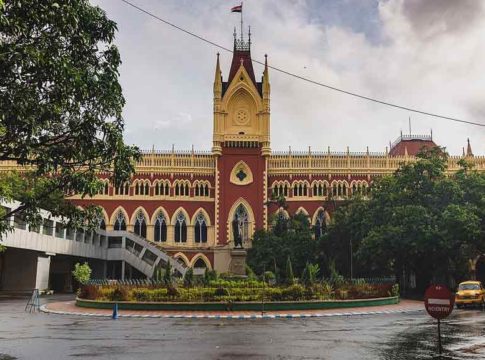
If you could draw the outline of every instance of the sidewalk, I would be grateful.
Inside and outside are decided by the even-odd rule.
[[[308,310],[304,311],[296,310],[291,310],[282,312],[278,311],[265,312],[263,316],[261,312],[245,311],[181,311],[158,311],[136,310],[120,310],[118,314],[120,318],[186,318],[235,319],[280,318],[332,317],[339,316],[357,316],[398,313],[417,312],[424,310],[424,305],[422,301],[408,300],[403,300],[398,304],[392,305],[339,309],[317,310]],[[105,309],[97,309],[77,307],[74,300],[62,302],[53,302],[41,306],[41,311],[48,313],[64,315],[90,316],[101,317],[112,317],[112,311]]]

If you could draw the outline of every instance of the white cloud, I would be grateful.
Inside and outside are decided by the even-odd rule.
[[[270,64],[331,85],[403,105],[454,117],[485,123],[485,79],[482,68],[485,55],[485,25],[481,0],[463,0],[463,7],[450,0],[380,0],[376,12],[378,19],[359,19],[380,28],[374,30],[383,41],[376,41],[353,27],[314,20],[331,0],[316,8],[305,1],[273,0],[248,0],[244,2],[246,22],[252,26],[253,37],[252,58],[262,59],[267,52]],[[121,80],[127,101],[124,115],[127,125],[127,140],[145,148],[169,148],[173,142],[180,148],[189,148],[192,143],[198,148],[210,149],[212,133],[212,86],[216,49],[154,20],[119,2],[96,0],[119,26],[117,38],[122,57]],[[413,133],[428,133],[432,127],[436,141],[456,155],[470,136],[475,153],[485,153],[485,129],[458,124],[381,106],[324,89],[271,71],[272,95],[272,149],[282,149],[290,145],[294,148],[331,149],[364,151],[366,146],[375,151],[383,151],[388,142],[395,139],[401,129],[407,132],[408,116],[412,117]],[[163,1],[133,0],[139,5],[179,25],[228,47],[232,47],[232,27],[238,24],[238,16],[229,12],[231,4],[224,0],[198,1],[167,0]],[[224,78],[228,75],[231,56],[222,51],[221,56]],[[255,64],[256,78],[261,76],[262,68]]]

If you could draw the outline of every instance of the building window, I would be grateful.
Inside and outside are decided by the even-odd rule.
[[[203,269],[207,268],[207,266],[205,262],[202,258],[198,258],[200,259],[197,259],[193,266],[194,268]]]
[[[190,189],[188,180],[187,182],[183,181],[185,182],[176,182],[175,187],[175,196],[185,196],[185,197],[190,195],[189,189]]]
[[[129,182],[125,182],[125,183],[115,188],[115,195],[129,195],[129,190],[130,186]]]
[[[102,218],[101,220],[100,218],[99,225],[99,229],[106,230],[106,224],[104,218]]]
[[[146,234],[147,230],[146,221],[145,217],[142,211],[140,209],[137,214],[134,226],[134,233],[144,238],[146,238]]]
[[[170,183],[167,181],[162,181],[164,182],[159,181],[155,183],[155,195],[158,196],[169,196],[170,194]]]
[[[154,227],[154,241],[159,242],[166,242],[167,238],[167,223],[165,217],[162,212],[159,212],[156,219]]]
[[[318,182],[313,184],[313,196],[318,197],[322,197],[327,196],[327,187],[326,183]]]
[[[293,196],[298,197],[300,197],[307,196],[308,192],[308,187],[306,183],[305,182],[301,182],[299,183],[295,183],[293,187]]]
[[[175,225],[175,230],[174,239],[175,243],[185,243],[187,240],[187,230],[186,219],[183,213],[179,212],[176,218]]]
[[[117,215],[116,218],[114,225],[114,230],[117,231],[126,231],[126,220],[124,215],[122,211],[120,210]]]
[[[317,216],[315,226],[314,228],[315,232],[315,239],[318,239],[322,237],[325,231],[326,227],[325,214],[323,210],[319,210]]]
[[[207,243],[207,227],[205,218],[203,214],[199,213],[195,221],[195,229],[194,227],[195,234],[194,238],[196,243]]]
[[[240,204],[236,210],[234,217],[232,221],[232,226],[234,241],[235,245],[246,243],[249,239],[249,220],[248,213],[244,205]]]

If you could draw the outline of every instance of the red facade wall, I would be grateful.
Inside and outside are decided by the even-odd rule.
[[[217,237],[219,244],[227,244],[228,240],[227,235],[227,227],[229,212],[234,203],[240,198],[245,199],[250,205],[254,214],[255,220],[255,229],[263,228],[264,200],[264,182],[265,160],[261,153],[261,148],[229,148],[223,147],[222,155],[218,160],[218,168],[220,181],[219,188],[219,227]],[[231,172],[235,165],[242,159],[251,170],[253,177],[253,183],[246,185],[238,185],[230,183],[230,178]]]

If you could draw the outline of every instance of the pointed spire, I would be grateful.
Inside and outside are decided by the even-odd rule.
[[[462,156],[465,157],[465,149],[466,148],[462,147]]]
[[[466,156],[474,156],[472,150],[469,138],[467,138],[467,147]]]
[[[267,54],[265,54],[265,62],[263,75],[262,84],[263,98],[268,99],[269,99],[270,92],[269,75],[268,67]]]
[[[214,97],[217,98],[221,98],[222,96],[222,75],[220,67],[219,54],[220,53],[217,53],[217,57],[215,74],[214,85]]]

